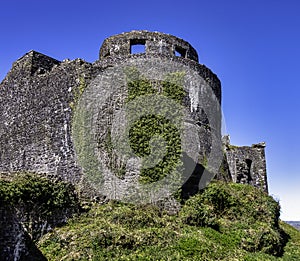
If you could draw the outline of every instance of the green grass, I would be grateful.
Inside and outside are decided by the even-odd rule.
[[[300,232],[283,222],[278,222],[280,208],[278,203],[265,193],[250,186],[235,184],[226,184],[219,182],[211,183],[202,193],[187,200],[178,214],[171,216],[155,207],[148,205],[141,206],[112,202],[102,205],[94,204],[88,212],[69,220],[68,224],[54,230],[43,237],[38,243],[39,248],[48,260],[186,260],[300,260]]]

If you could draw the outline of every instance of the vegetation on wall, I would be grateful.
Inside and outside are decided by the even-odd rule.
[[[79,202],[74,188],[71,184],[64,182],[51,180],[32,173],[19,173],[11,180],[0,179],[0,203],[12,207],[16,209],[24,226],[33,239],[39,238],[44,223],[59,221],[59,219],[65,219],[68,212],[72,213],[77,211],[79,207]]]
[[[73,88],[73,101],[69,103],[70,108],[74,111],[76,107],[78,101],[81,96],[86,88],[87,88],[87,85],[86,80],[84,76],[80,76],[79,79],[79,84]]]
[[[77,205],[78,201],[77,197],[74,191],[74,187],[70,184],[65,182],[59,181],[54,181],[40,176],[36,174],[28,173],[18,173],[11,181],[0,179],[0,201],[12,205],[20,204],[22,203],[27,205],[28,209],[34,209],[39,208],[42,215],[50,215],[52,209],[60,208],[73,207]]]
[[[141,169],[140,177],[140,181],[144,183],[149,183],[157,181],[165,177],[176,169],[180,169],[180,159],[182,151],[181,144],[180,129],[171,122],[170,117],[175,119],[181,116],[177,110],[173,108],[171,103],[166,102],[162,104],[158,99],[156,104],[155,101],[151,107],[147,107],[147,114],[141,117],[130,126],[129,135],[130,146],[135,154],[141,158],[144,158],[151,155],[151,146],[150,141],[160,136],[164,141],[164,144],[158,141],[155,145],[157,149],[160,145],[165,147],[159,148],[162,152],[165,148],[165,154],[161,160],[153,167],[145,167]],[[147,100],[147,95],[151,95],[151,99],[156,96],[162,95],[181,105],[185,96],[185,92],[182,85],[183,78],[184,74],[180,72],[169,74],[161,81],[148,79],[142,75],[134,68],[127,68],[127,78],[128,96],[125,103],[133,101],[137,98],[143,96]],[[137,108],[128,112],[133,114],[143,109]],[[165,117],[165,113],[169,115],[169,118]],[[149,160],[154,160],[153,158]]]

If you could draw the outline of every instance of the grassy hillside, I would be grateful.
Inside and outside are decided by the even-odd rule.
[[[38,247],[49,260],[187,260],[300,260],[300,232],[285,223],[279,222],[279,204],[263,192],[250,186],[235,184],[226,184],[219,182],[213,182],[202,193],[195,196],[186,201],[178,215],[171,216],[152,206],[139,206],[112,202],[102,205],[94,204],[88,212],[73,218],[65,226],[58,228],[44,236],[38,243]]]

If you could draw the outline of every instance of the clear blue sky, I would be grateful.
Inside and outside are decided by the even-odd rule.
[[[0,2],[0,29],[0,79],[2,80],[11,67],[11,63],[32,49],[60,60],[67,58],[82,58],[90,62],[97,60],[101,43],[108,36],[137,29],[142,29],[165,32],[182,38],[188,41],[197,49],[201,63],[205,64],[215,72],[222,82],[223,104],[227,130],[231,137],[232,143],[238,145],[248,145],[262,141],[266,142],[267,163],[270,194],[281,201],[283,220],[300,220],[300,136],[300,123],[299,110],[300,86],[299,82],[300,70],[300,0],[232,0],[224,1],[220,0],[150,1],[104,1],[96,0],[76,1],[57,1],[12,0]]]

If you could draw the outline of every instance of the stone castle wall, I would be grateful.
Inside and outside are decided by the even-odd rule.
[[[29,52],[13,64],[12,68],[0,86],[0,172],[9,173],[21,171],[28,171],[40,173],[53,177],[60,177],[74,184],[78,184],[82,177],[82,168],[78,162],[74,147],[72,133],[72,120],[77,102],[82,92],[91,81],[95,80],[96,76],[111,68],[129,66],[136,66],[139,70],[144,72],[151,71],[151,68],[158,68],[160,64],[167,62],[169,66],[158,70],[171,72],[186,68],[192,73],[200,76],[213,90],[217,100],[221,103],[221,87],[219,79],[205,66],[198,63],[198,55],[191,45],[183,40],[176,37],[159,33],[154,33],[143,31],[135,31],[111,37],[105,40],[100,50],[100,60],[92,64],[79,59],[61,62],[47,56],[34,51]],[[202,158],[209,152],[210,146],[208,138],[211,134],[209,130],[203,127],[207,122],[207,116],[194,107],[191,116],[198,126],[196,130],[199,134],[199,140],[202,140]],[[145,44],[145,53],[137,54],[131,54],[131,46],[137,44]],[[115,98],[127,96],[122,87],[115,89]],[[187,107],[192,107],[193,98],[190,89],[185,90],[191,96],[187,98]],[[220,140],[220,122],[216,121],[216,134]],[[112,77],[111,86],[115,85],[115,79],[121,78],[116,72]],[[110,115],[103,115],[106,119],[106,124],[111,121]],[[109,106],[115,106],[114,102]],[[177,57],[175,52],[180,53]]]
[[[184,68],[188,74],[183,85],[186,94],[185,105],[188,109],[190,120],[184,123],[193,135],[197,133],[197,141],[200,147],[197,159],[188,158],[184,164],[197,160],[196,167],[192,174],[183,186],[187,197],[197,192],[199,183],[213,145],[212,137],[221,142],[221,121],[215,120],[215,131],[208,127],[208,116],[199,109],[201,106],[195,102],[195,93],[205,93],[205,87],[197,89],[197,82],[193,83],[193,79],[200,79],[212,89],[218,104],[221,104],[221,83],[215,74],[204,65],[198,63],[198,55],[195,49],[187,42],[176,37],[156,32],[138,31],[112,36],[105,40],[100,50],[99,60],[92,64],[79,59],[59,61],[34,51],[29,52],[13,64],[12,68],[0,85],[0,173],[10,174],[25,171],[39,173],[54,179],[59,178],[77,185],[82,181],[85,169],[78,159],[78,153],[75,149],[73,130],[73,122],[81,95],[87,92],[87,86],[97,81],[99,75],[109,78],[108,83],[114,88],[112,93],[100,107],[97,123],[97,136],[102,137],[112,125],[111,109],[123,105],[128,92],[122,81],[117,84],[120,77],[116,68],[134,67],[150,76],[162,72],[175,72]],[[226,143],[224,147],[224,157],[220,168],[217,172],[216,178],[224,180],[250,184],[267,191],[267,181],[264,145],[255,145],[251,147],[236,147]],[[14,258],[19,252],[27,253],[25,239],[25,234],[21,227],[20,221],[13,209],[0,206],[0,248],[5,250],[0,257],[4,260],[19,260]],[[145,47],[145,53],[132,54],[132,47],[137,44]],[[102,153],[102,158],[110,160],[108,154]],[[98,95],[107,95],[103,87]],[[129,175],[131,166],[126,166],[126,170]],[[191,144],[197,143],[193,140],[187,141]],[[168,68],[164,68],[162,64],[168,64]],[[128,175],[128,183],[132,176]],[[218,111],[218,118],[222,111]]]
[[[11,70],[0,86],[0,172],[9,173],[21,171],[27,171],[43,173],[53,176],[57,175],[73,183],[78,182],[80,174],[80,167],[77,165],[71,138],[71,124],[72,110],[71,105],[75,98],[76,90],[79,86],[81,80],[89,76],[91,69],[91,65],[79,59],[71,62],[60,62],[37,52],[31,51],[15,62]]]
[[[235,146],[231,145],[229,140],[229,136],[225,137],[226,142],[224,143],[225,153],[233,182],[245,184],[249,184],[268,192],[268,187],[266,171],[265,142],[251,145],[253,146]]]

